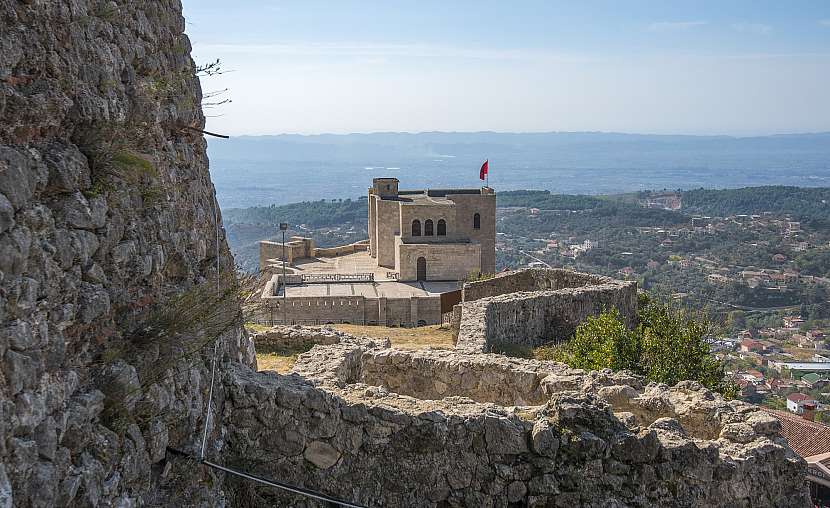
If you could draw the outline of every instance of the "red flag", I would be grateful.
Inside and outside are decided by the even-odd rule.
[[[488,175],[489,165],[489,159],[482,164],[480,171],[480,180],[485,180],[487,175]]]

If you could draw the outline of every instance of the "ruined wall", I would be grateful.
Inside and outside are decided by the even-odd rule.
[[[290,326],[274,326],[269,329],[251,334],[251,339],[257,348],[262,348],[267,351],[273,351],[274,349],[293,350],[307,349],[314,345],[327,345],[339,343],[345,337],[349,337],[348,335],[335,329],[326,327]]]
[[[458,347],[470,352],[490,351],[502,344],[518,344],[533,347],[566,339],[572,335],[579,323],[589,316],[614,308],[618,310],[628,326],[634,326],[637,312],[637,290],[635,282],[618,281],[610,278],[564,270],[530,269],[507,273],[487,280],[464,284],[463,301],[454,311],[452,322],[456,335]]]
[[[141,324],[162,313],[171,295],[198,294],[200,287],[215,287],[217,247],[223,272],[234,267],[220,223],[217,246],[215,194],[209,178],[205,139],[191,128],[202,128],[201,94],[179,1],[38,1],[0,0],[0,506],[132,506],[143,503],[170,505],[181,499],[200,506],[222,505],[221,483],[205,470],[174,461],[163,467],[167,445],[194,451],[205,418],[212,339],[189,333],[190,317],[184,312],[168,337],[141,331]],[[250,362],[252,358],[238,321],[238,305],[217,300],[209,312],[222,321],[220,359]],[[211,425],[209,454],[221,446]]]
[[[804,481],[805,463],[790,450],[779,435],[779,422],[744,402],[728,402],[695,383],[683,383],[671,388],[623,373],[597,372],[587,373],[550,362],[511,359],[498,355],[468,355],[444,351],[397,351],[382,342],[345,340],[336,345],[319,346],[300,356],[292,376],[254,375],[240,370],[228,373],[224,411],[230,461],[258,475],[273,476],[371,507],[440,506],[676,506],[705,507],[748,506],[807,507],[808,499]],[[254,505],[306,506],[302,499],[277,491],[231,482],[235,495]]]
[[[531,268],[500,273],[490,278],[466,283],[463,289],[462,301],[473,301],[483,298],[513,293],[538,291],[555,290],[580,287],[590,285],[598,285],[619,282],[614,279],[599,275],[584,273],[563,269],[551,269]]]

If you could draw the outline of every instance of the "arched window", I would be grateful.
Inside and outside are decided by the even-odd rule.
[[[416,219],[412,223],[412,236],[421,236],[421,225],[420,221]]]
[[[437,224],[437,235],[440,236],[446,236],[446,222],[444,219],[440,219]]]
[[[427,236],[433,236],[433,222],[431,219],[427,219],[424,224],[424,235]]]
[[[475,213],[473,219],[473,228],[476,229],[480,229],[481,225],[481,218],[479,213]]]

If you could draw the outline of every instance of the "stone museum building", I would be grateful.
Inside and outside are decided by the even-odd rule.
[[[260,272],[272,274],[262,293],[261,304],[255,319],[263,323],[316,324],[339,323],[415,326],[441,323],[443,313],[451,312],[446,295],[456,293],[468,277],[495,272],[495,221],[496,195],[492,188],[400,190],[397,178],[375,178],[368,190],[368,225],[369,239],[349,245],[318,249],[311,238],[293,237],[283,246],[280,242],[260,241]],[[283,259],[287,265],[285,279],[282,274]]]
[[[398,272],[400,280],[463,280],[472,274],[495,273],[495,220],[496,198],[494,191],[487,187],[479,189],[451,189],[399,190],[397,178],[375,178],[368,194],[368,207],[369,253],[379,266],[393,268]]]

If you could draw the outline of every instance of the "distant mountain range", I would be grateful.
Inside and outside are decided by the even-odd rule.
[[[719,188],[776,184],[806,186],[830,186],[830,133],[797,134],[751,137],[627,134],[591,132],[571,133],[430,132],[413,134],[397,133],[249,136],[210,141],[211,170],[223,206],[246,206],[362,196],[374,176],[398,176],[403,188],[462,186],[478,186],[478,166],[487,157],[491,162],[490,184],[497,189],[546,189],[557,192],[594,194],[668,188]]]

